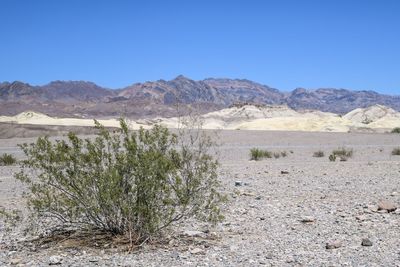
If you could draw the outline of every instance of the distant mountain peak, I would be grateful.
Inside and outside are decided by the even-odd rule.
[[[373,91],[354,91],[345,89],[323,88],[311,90],[303,88],[297,88],[291,92],[283,92],[276,89],[247,79],[209,78],[198,81],[189,78],[183,75],[179,75],[171,80],[148,81],[143,83],[136,83],[121,89],[115,90],[104,88],[90,81],[65,81],[57,80],[43,86],[33,86],[19,81],[0,83],[0,115],[14,115],[26,110],[31,110],[56,116],[131,116],[135,117],[150,116],[176,116],[174,105],[179,102],[182,106],[189,106],[195,104],[203,112],[207,112],[225,108],[238,103],[244,103],[260,105],[285,105],[296,110],[316,110],[344,114],[357,108],[363,108],[375,105],[382,105],[400,111],[400,96],[390,96],[377,93]]]

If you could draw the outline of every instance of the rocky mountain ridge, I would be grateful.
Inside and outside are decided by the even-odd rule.
[[[201,113],[205,113],[225,108],[237,103],[243,103],[277,105],[285,104],[296,110],[311,109],[342,114],[346,113],[357,108],[363,108],[378,104],[390,107],[400,112],[400,96],[393,96],[381,94],[373,91],[355,91],[344,89],[325,88],[314,90],[298,88],[289,93],[282,92],[277,89],[245,79],[222,79],[212,78],[196,81],[181,75],[170,81],[161,80],[150,82],[138,83],[116,90],[101,87],[91,82],[77,81],[55,81],[43,86],[34,86],[17,81],[12,83],[6,82],[0,83],[0,115],[14,115],[27,110],[31,110],[59,117],[99,117],[126,116],[135,118],[164,116],[162,117],[174,116],[179,112],[185,112],[189,107],[193,107]]]

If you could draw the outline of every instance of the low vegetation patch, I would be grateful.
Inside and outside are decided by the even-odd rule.
[[[252,160],[256,160],[256,161],[260,160],[264,158],[272,158],[272,152],[268,151],[269,150],[264,150],[256,148],[252,148],[250,151],[250,159]]]
[[[396,148],[395,147],[392,151],[392,155],[400,156],[400,147]]]
[[[336,156],[350,158],[353,156],[353,150],[351,149],[347,149],[343,147],[344,148],[340,148],[332,151],[332,154]]]
[[[338,159],[339,157],[340,161],[346,161],[353,156],[353,150],[351,149],[347,149],[343,147],[344,148],[338,148],[340,149],[333,150],[329,157],[329,160],[332,161],[336,161],[337,157]]]
[[[252,148],[250,151],[250,160],[257,160],[255,161],[261,160],[265,158],[271,158],[273,157],[277,159],[281,157],[287,157],[288,153],[285,151],[272,152],[267,150],[263,150],[258,148]]]
[[[94,139],[81,139],[73,133],[68,134],[68,140],[51,141],[46,137],[41,137],[34,143],[20,145],[27,158],[22,163],[22,169],[15,177],[29,187],[28,202],[34,216],[52,219],[62,228],[71,227],[82,230],[101,231],[115,235],[126,235],[134,245],[142,243],[161,233],[165,229],[177,222],[190,218],[195,218],[212,222],[216,222],[221,219],[219,205],[223,198],[218,191],[219,185],[217,174],[218,163],[212,156],[210,150],[214,144],[199,130],[179,131],[178,135],[171,134],[167,128],[160,126],[155,126],[150,130],[141,129],[137,132],[130,132],[125,121],[121,120],[121,131],[111,134],[96,122],[99,132]],[[38,175],[33,177],[33,172]]]
[[[321,151],[317,151],[313,153],[313,157],[317,157],[320,158],[325,156],[325,153],[324,152],[320,150]]]
[[[391,133],[395,133],[400,134],[400,127],[398,127],[394,128],[391,132]]]
[[[335,162],[336,160],[336,156],[334,154],[330,154],[329,156],[329,160],[332,162]]]
[[[16,164],[17,160],[14,156],[10,154],[4,153],[4,154],[0,156],[0,166],[7,166]]]

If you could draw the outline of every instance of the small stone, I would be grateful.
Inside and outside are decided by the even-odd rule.
[[[342,242],[338,240],[333,240],[335,241],[330,241],[326,243],[326,249],[336,249],[341,247],[342,246]]]
[[[21,263],[22,261],[22,259],[20,258],[12,258],[9,263],[12,265],[17,265]]]
[[[303,217],[300,221],[303,223],[312,223],[316,221],[314,217],[310,216],[307,216]]]
[[[204,236],[204,232],[200,231],[190,230],[186,230],[188,231],[184,231],[183,234],[184,235],[190,237],[202,237]]]
[[[269,259],[273,259],[273,254],[271,253],[267,253],[265,256],[265,258],[271,260]]]
[[[245,184],[241,181],[235,181],[235,186],[242,186]]]
[[[378,206],[376,205],[367,205],[366,207],[367,211],[376,212],[378,211]]]
[[[243,196],[247,196],[251,197],[255,196],[255,194],[251,192],[244,192],[240,194]]]
[[[49,259],[49,265],[59,265],[61,264],[63,259],[62,258],[62,257],[54,255],[55,256],[51,256]]]
[[[391,202],[386,200],[383,200],[378,202],[378,210],[385,210],[389,212],[392,212],[396,210],[397,208],[395,204]]]
[[[195,248],[189,251],[191,252],[189,253],[194,254],[199,254],[205,252],[201,249],[199,248]]]
[[[372,246],[373,244],[371,240],[367,238],[363,238],[362,241],[361,245],[364,246]]]
[[[367,219],[366,216],[362,215],[358,215],[354,218],[356,218],[356,220],[361,221],[365,221]]]

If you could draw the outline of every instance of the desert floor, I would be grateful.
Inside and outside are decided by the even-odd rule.
[[[203,224],[189,223],[176,229],[168,245],[145,245],[139,250],[129,253],[106,247],[95,248],[66,245],[64,243],[35,246],[29,233],[26,237],[21,225],[12,231],[7,231],[0,221],[0,267],[11,264],[25,266],[46,266],[50,263],[59,263],[63,266],[277,266],[400,266],[400,209],[393,212],[377,211],[377,205],[380,200],[387,200],[399,207],[400,201],[400,156],[391,156],[392,149],[400,146],[400,135],[392,134],[320,133],[248,131],[220,131],[219,138],[221,144],[219,148],[221,168],[219,174],[229,201],[223,206],[225,220],[214,228],[205,228]],[[12,176],[18,167],[0,166],[0,205],[7,208],[23,208],[22,187]],[[288,151],[288,157],[249,161],[249,151],[253,146],[274,151]],[[16,145],[23,142],[32,142],[33,138],[0,139],[0,153],[11,153],[18,157],[22,156]],[[354,156],[345,162],[329,162],[328,156],[332,150],[343,146],[354,150]],[[325,151],[325,158],[315,158],[312,153],[318,150]],[[341,243],[337,249],[326,249],[326,243]],[[361,246],[363,237],[372,241],[372,246]]]

